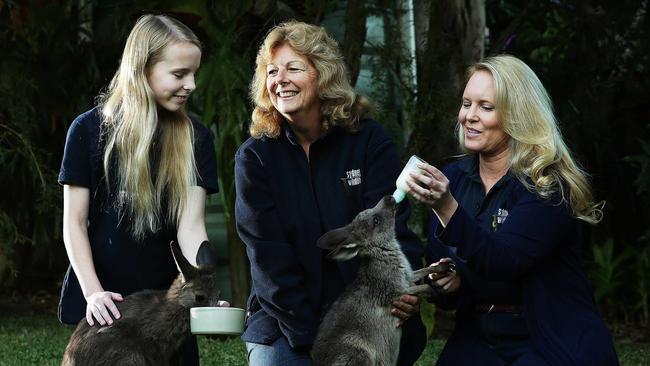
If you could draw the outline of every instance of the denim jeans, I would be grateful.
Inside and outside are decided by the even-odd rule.
[[[311,366],[312,362],[308,350],[296,350],[291,347],[285,337],[281,337],[269,345],[246,342],[248,364],[251,366]]]
[[[279,339],[268,345],[246,342],[248,363],[252,366],[273,366],[277,365],[298,366],[311,366],[312,362],[308,350],[295,350],[290,347],[287,341],[284,337],[280,337]],[[412,317],[402,325],[402,335],[399,358],[396,366],[412,366],[419,358],[426,346],[426,330],[421,320],[419,315]]]

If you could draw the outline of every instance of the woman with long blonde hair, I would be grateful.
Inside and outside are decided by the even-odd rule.
[[[146,15],[137,20],[127,39],[120,65],[105,94],[100,96],[99,105],[76,118],[69,128],[59,179],[64,195],[63,237],[70,264],[63,283],[59,315],[61,322],[75,324],[85,317],[89,324],[110,325],[121,316],[115,303],[123,300],[123,296],[144,289],[167,289],[178,273],[169,248],[170,241],[177,240],[185,256],[193,265],[200,246],[208,245],[204,216],[205,195],[217,192],[216,162],[211,134],[207,128],[189,118],[184,106],[195,87],[195,74],[200,64],[201,44],[192,31],[179,21],[165,15]],[[184,365],[198,365],[196,344],[194,339],[185,352]]]
[[[375,205],[382,196],[392,193],[401,166],[392,139],[381,125],[367,117],[368,101],[357,95],[349,83],[345,65],[336,43],[321,27],[296,21],[280,24],[269,31],[258,52],[255,75],[251,85],[251,96],[255,107],[250,128],[251,137],[239,149],[235,157],[237,229],[251,261],[252,288],[248,303],[247,327],[242,338],[247,344],[249,365],[311,365],[309,350],[315,339],[319,323],[331,305],[355,275],[354,263],[335,262],[316,246],[317,239],[327,231],[347,225],[361,211]],[[418,313],[419,298],[405,294],[388,309],[404,325],[399,365],[412,365],[425,347],[426,335]],[[414,268],[421,267],[422,247],[418,239],[405,225],[411,210],[406,202],[399,206],[396,221],[397,236]]]
[[[428,248],[428,261],[453,259],[458,265],[456,273],[432,277],[440,292],[449,295],[438,304],[456,308],[456,328],[438,359],[437,365],[475,365],[478,359],[482,365],[618,365],[611,337],[596,308],[582,258],[584,248],[583,223],[594,224],[600,220],[602,205],[594,202],[586,174],[580,169],[563,140],[554,115],[550,98],[537,76],[524,62],[512,56],[500,55],[488,58],[470,67],[458,117],[458,140],[467,157],[449,165],[442,172],[429,164],[420,164],[420,172],[412,173],[409,185],[412,196],[432,209],[434,214]]]

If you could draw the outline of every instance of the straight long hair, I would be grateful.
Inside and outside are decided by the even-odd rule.
[[[563,139],[554,113],[551,100],[546,90],[537,76],[524,62],[510,55],[499,55],[486,58],[468,68],[468,80],[476,71],[486,71],[492,75],[494,83],[496,109],[505,133],[510,136],[510,149],[509,166],[511,171],[528,189],[547,199],[559,192],[563,200],[568,202],[573,216],[588,223],[595,224],[602,218],[602,207],[604,203],[594,203],[592,192],[587,175],[575,161]],[[458,137],[461,147],[464,146],[464,135],[462,129],[458,129]]]
[[[165,217],[170,224],[177,225],[181,214],[187,203],[190,187],[196,184],[196,167],[193,149],[193,130],[191,121],[183,109],[177,112],[160,111],[147,79],[147,70],[161,60],[165,48],[175,43],[188,42],[201,48],[201,43],[191,30],[180,22],[167,16],[150,14],[140,17],[129,34],[121,60],[120,66],[113,78],[106,93],[100,96],[100,104],[102,112],[102,135],[106,142],[103,162],[107,185],[112,177],[109,176],[112,160],[115,159],[117,188],[115,204],[122,215],[126,213],[131,221],[131,233],[136,240],[142,240],[146,234],[158,231]],[[155,142],[161,145],[154,150]],[[161,212],[165,206],[166,212]]]

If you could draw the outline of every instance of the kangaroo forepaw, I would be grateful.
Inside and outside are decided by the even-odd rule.
[[[423,284],[425,285],[418,285],[410,286],[406,291],[407,294],[419,296],[427,298],[429,298],[435,295],[436,295],[436,293],[435,289],[431,286],[427,284]]]
[[[437,273],[446,273],[455,270],[455,264],[452,262],[439,262],[437,264],[425,267],[421,269],[417,270],[413,272],[412,282],[417,282],[425,277],[430,274]]]

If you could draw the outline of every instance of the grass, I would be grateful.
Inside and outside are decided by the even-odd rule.
[[[73,327],[60,325],[53,315],[22,315],[11,317],[5,314],[0,314],[0,366],[27,366],[31,365],[46,366],[60,365],[62,355]],[[203,365],[236,366],[246,366],[246,353],[244,344],[238,339],[214,340],[199,336],[200,357]],[[622,366],[640,366],[650,364],[650,343],[624,343],[618,342],[617,348]],[[433,364],[444,343],[441,339],[430,342],[416,366],[429,366]]]

